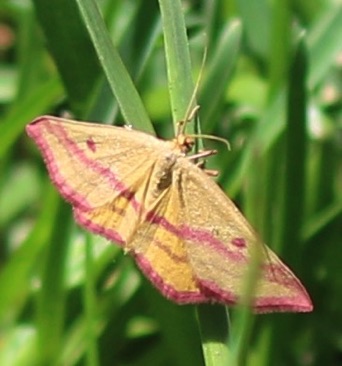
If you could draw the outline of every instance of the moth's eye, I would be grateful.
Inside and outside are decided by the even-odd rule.
[[[176,141],[176,145],[181,151],[181,152],[186,154],[187,153],[191,151],[195,143],[193,138],[185,135],[183,134],[181,134],[177,136]]]
[[[183,146],[184,145],[188,151],[192,150],[193,146],[194,148],[195,143],[194,139],[190,137],[186,137],[184,141],[184,142]]]

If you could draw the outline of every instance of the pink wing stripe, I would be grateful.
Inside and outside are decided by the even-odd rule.
[[[202,245],[207,245],[211,247],[216,251],[217,251],[231,260],[238,261],[243,261],[246,259],[244,255],[235,251],[231,251],[220,241],[213,236],[210,232],[198,229],[193,229],[188,226],[184,225],[177,227],[169,222],[166,218],[158,215],[155,212],[151,211],[147,215],[147,220],[151,223],[159,225],[176,236],[182,239],[195,241]]]
[[[87,218],[82,210],[75,209],[74,211],[74,215],[77,222],[82,226],[87,228],[92,232],[103,236],[111,241],[114,241],[122,245],[124,244],[124,240],[123,239],[118,232],[114,230],[111,228],[107,228],[97,224]]]
[[[84,210],[90,209],[90,206],[84,197],[70,187],[62,175],[60,175],[58,167],[55,161],[54,154],[50,148],[49,143],[45,138],[42,125],[38,122],[46,122],[45,118],[40,118],[26,127],[27,132],[30,137],[35,140],[38,146],[41,151],[49,171],[51,179],[66,200]]]
[[[286,297],[267,296],[256,298],[253,305],[253,309],[257,311],[255,312],[261,313],[273,311],[284,311],[307,312],[312,311],[313,307],[310,301],[309,303],[307,298],[305,289],[304,292],[296,296],[292,296]],[[233,305],[238,302],[238,297],[233,293],[226,291],[224,291],[220,288],[214,283],[210,281],[204,281],[200,281],[201,290],[205,293],[209,291],[208,297],[210,296],[219,302],[227,303]]]

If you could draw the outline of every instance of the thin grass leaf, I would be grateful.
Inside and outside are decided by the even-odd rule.
[[[289,66],[288,62],[290,53],[291,25],[290,10],[290,4],[288,0],[280,0],[272,3],[272,13],[273,11],[272,22],[272,26],[270,30],[271,33],[269,47],[270,52],[269,59],[269,76],[270,80],[269,87],[269,98],[278,93],[279,88],[281,89],[287,76]]]
[[[197,306],[197,316],[200,327],[201,338],[203,343],[203,350],[206,366],[210,366],[227,365],[230,358],[229,349],[226,345],[228,344],[230,326],[229,321],[229,313],[226,308],[220,305],[214,305],[210,304],[206,305]]]
[[[71,213],[67,203],[60,201],[56,216],[54,220],[55,225],[47,249],[45,265],[43,269],[42,280],[42,285],[37,302],[37,352],[39,364],[53,364],[62,344],[66,302],[65,279],[65,273],[69,232],[65,225],[71,222],[70,217]],[[63,230],[59,230],[62,226]]]
[[[286,256],[294,266],[297,261],[300,241],[300,229],[303,223],[306,167],[307,137],[307,85],[307,54],[303,34],[299,37],[297,49],[290,70],[290,77],[288,97],[288,111],[285,137],[286,141],[286,158],[284,202],[285,202],[283,224],[283,249],[286,250]]]
[[[177,123],[185,118],[186,112],[190,102],[194,89],[194,85],[192,79],[190,53],[189,51],[182,5],[179,0],[159,0],[162,19],[164,38],[165,53],[167,65],[168,85],[170,96],[172,114],[174,125],[174,130],[177,131]],[[194,127],[190,125],[188,130],[194,132]]]
[[[184,119],[193,93],[194,88],[191,75],[191,68],[190,55],[188,47],[184,19],[180,1],[166,0],[160,0],[160,4],[163,24],[165,51],[167,64],[169,88],[174,124],[175,132],[177,129],[177,121]],[[222,360],[215,365],[223,365],[226,359],[227,348],[226,335],[229,331],[223,332],[216,328],[217,331],[214,335],[207,327],[200,325],[202,334],[202,339],[206,363],[211,362],[212,357],[218,349],[215,343],[207,343],[208,338],[214,336],[220,345]],[[208,321],[217,322],[217,311],[213,308],[211,313],[207,311]],[[226,319],[226,312],[220,322],[228,327],[228,322]],[[207,330],[212,334],[206,335]],[[194,131],[193,127],[190,128]]]
[[[96,322],[97,315],[96,302],[95,279],[94,262],[93,247],[94,243],[90,234],[86,234],[86,276],[84,290],[84,301],[85,307],[86,327],[86,364],[89,366],[95,366],[99,365],[99,358],[97,345]]]

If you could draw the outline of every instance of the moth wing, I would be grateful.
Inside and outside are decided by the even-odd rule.
[[[76,219],[79,223],[92,231],[103,235],[110,239],[123,243],[131,234],[138,223],[144,199],[146,185],[158,155],[163,148],[163,141],[157,139],[151,135],[125,128],[73,121],[49,116],[45,116],[37,119],[27,126],[27,134],[35,140],[44,157],[51,179],[63,197],[73,205]]]
[[[312,303],[305,289],[296,277],[267,246],[261,243],[254,231],[240,212],[233,203],[223,192],[214,181],[200,169],[185,159],[181,159],[180,164],[180,187],[179,191],[182,197],[179,201],[185,204],[182,208],[184,219],[184,223],[179,229],[186,245],[188,257],[202,292],[214,301],[224,302],[228,304],[235,304],[243,294],[245,281],[252,255],[257,249],[258,257],[262,257],[261,274],[256,286],[253,306],[257,312],[284,311],[312,311]]]

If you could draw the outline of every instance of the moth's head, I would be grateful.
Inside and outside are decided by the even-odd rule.
[[[180,134],[175,138],[176,148],[179,149],[182,153],[186,154],[189,153],[192,149],[195,143],[194,139],[191,137],[184,134]]]

